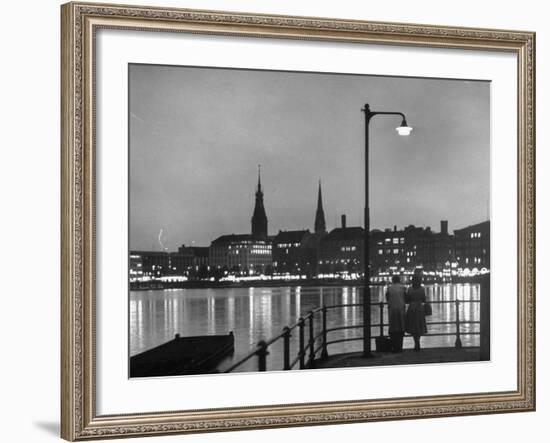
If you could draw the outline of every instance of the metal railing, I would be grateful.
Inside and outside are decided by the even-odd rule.
[[[315,309],[300,317],[296,323],[290,326],[285,326],[280,334],[273,337],[267,341],[262,340],[258,342],[257,347],[223,372],[231,372],[253,358],[257,356],[257,371],[266,371],[269,352],[269,347],[280,340],[283,340],[283,370],[292,370],[297,364],[300,369],[313,368],[318,355],[323,360],[328,358],[328,346],[332,344],[363,340],[362,336],[328,340],[329,334],[338,331],[357,329],[363,330],[363,324],[327,328],[327,310],[343,309],[354,307],[364,308],[362,303],[353,303],[351,304],[344,304],[324,305]],[[481,324],[480,320],[460,320],[460,303],[467,303],[480,304],[480,300],[454,300],[428,301],[432,305],[454,304],[455,318],[449,321],[426,322],[427,326],[436,326],[449,325],[454,326],[454,332],[429,332],[423,336],[429,337],[446,336],[455,336],[455,348],[462,348],[462,336],[469,335],[480,335],[480,331],[461,331],[461,325],[470,325]],[[390,324],[384,322],[384,308],[389,303],[381,301],[379,302],[371,302],[371,306],[378,307],[379,311],[379,322],[371,324],[371,328],[379,328],[379,335],[370,337],[374,340],[379,337],[384,337],[384,328]],[[294,330],[298,330],[298,351],[296,357],[291,361],[290,339]],[[321,331],[315,334],[315,320],[317,315],[321,315]]]

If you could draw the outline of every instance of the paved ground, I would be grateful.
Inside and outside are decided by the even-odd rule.
[[[332,368],[347,367],[378,366],[408,364],[440,363],[470,361],[480,361],[480,351],[479,347],[469,347],[460,349],[454,348],[428,348],[422,349],[418,352],[411,349],[406,349],[399,353],[377,353],[373,352],[373,358],[363,358],[361,353],[338,354],[330,357],[326,360],[315,360],[315,368]]]

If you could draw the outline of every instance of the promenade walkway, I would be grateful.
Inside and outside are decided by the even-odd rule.
[[[379,353],[373,352],[373,358],[364,358],[360,352],[354,353],[336,354],[324,360],[318,359],[314,361],[314,368],[332,368],[355,367],[396,365],[411,364],[442,363],[472,361],[480,361],[480,347],[472,347],[458,348],[450,347],[448,348],[424,348],[417,352],[411,349],[406,349],[399,353]]]

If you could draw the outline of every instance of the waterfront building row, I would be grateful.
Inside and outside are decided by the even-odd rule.
[[[323,206],[321,184],[318,189],[317,204],[313,233],[309,229],[286,231],[279,231],[276,235],[268,236],[268,221],[264,205],[260,173],[258,178],[250,233],[222,235],[211,242],[210,246],[200,247],[182,245],[177,252],[141,251],[130,251],[130,280],[136,281],[145,278],[157,279],[169,276],[179,276],[189,280],[220,279],[236,277],[268,276],[275,278],[297,277],[302,278],[331,277],[361,278],[364,267],[364,229],[359,226],[347,227],[346,216],[342,214],[340,226],[327,232]],[[410,225],[400,229],[372,230],[369,235],[371,276],[384,280],[394,273],[407,274],[420,267],[430,275],[446,278],[470,272],[488,271],[490,267],[490,222],[486,221],[448,233],[448,221],[442,219],[439,232],[433,232],[430,227],[423,228]]]
[[[364,267],[364,230],[360,227],[346,227],[344,216],[342,225],[323,235],[318,235],[307,230],[283,231],[264,240],[255,239],[250,235],[226,235],[215,239],[209,247],[189,247],[184,245],[176,252],[132,251],[130,255],[130,278],[137,279],[144,276],[155,278],[172,275],[182,275],[190,279],[222,278],[227,275],[243,276],[247,275],[290,276],[314,277],[344,275],[359,277]],[[460,272],[488,271],[490,267],[490,225],[488,221],[456,230],[451,234],[446,231],[446,222],[442,221],[440,232],[434,232],[429,228],[410,226],[400,229],[373,230],[370,234],[370,263],[373,276],[388,276],[395,273],[408,273],[417,268],[441,277],[450,277]]]

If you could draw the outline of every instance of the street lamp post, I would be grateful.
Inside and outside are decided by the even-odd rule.
[[[363,305],[363,356],[368,358],[372,356],[371,349],[371,333],[370,272],[370,245],[369,241],[370,227],[369,187],[369,125],[372,118],[377,115],[394,115],[402,117],[401,125],[395,129],[402,136],[408,136],[413,129],[407,125],[405,114],[398,112],[372,112],[368,103],[362,110],[365,116],[365,207],[364,256],[364,282]]]

